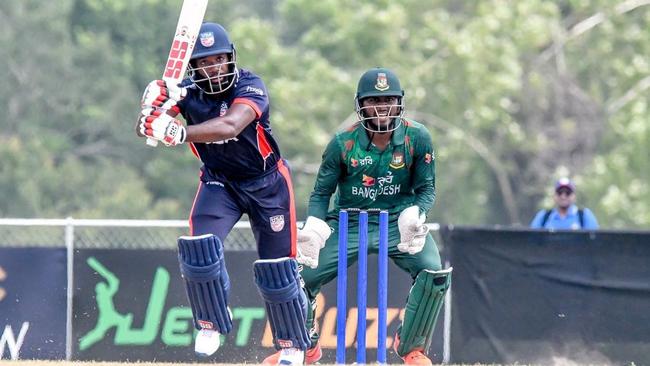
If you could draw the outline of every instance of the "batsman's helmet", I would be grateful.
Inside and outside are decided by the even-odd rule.
[[[355,99],[355,106],[358,117],[364,128],[372,132],[389,132],[395,130],[401,125],[401,121],[404,111],[404,105],[403,101],[404,93],[399,80],[395,73],[386,68],[375,67],[365,72],[361,77],[358,83]],[[394,107],[396,112],[394,115],[390,124],[386,126],[379,126],[373,123],[374,117],[368,117],[365,112],[371,108],[377,108],[373,106],[363,107],[363,99],[370,97],[381,97],[383,96],[390,96],[397,97],[397,103]]]
[[[190,77],[194,84],[203,91],[208,94],[216,94],[224,92],[236,83],[239,75],[236,65],[236,53],[234,45],[230,40],[229,36],[224,27],[219,24],[207,22],[202,24],[199,32],[199,36],[193,50],[188,69]],[[196,61],[202,58],[221,54],[229,54],[229,60],[220,64],[200,65]],[[225,64],[227,67],[227,72],[222,72],[220,67],[217,73],[211,72],[215,66],[220,66]]]

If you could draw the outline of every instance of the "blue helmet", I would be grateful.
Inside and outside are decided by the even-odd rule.
[[[198,38],[194,47],[188,68],[190,78],[195,85],[204,92],[208,94],[216,94],[224,92],[236,83],[239,74],[236,65],[236,53],[234,45],[231,41],[226,30],[220,24],[206,22],[201,25]],[[210,56],[220,55],[221,54],[227,54],[227,60],[219,61],[214,61],[208,64],[199,64],[200,59]]]

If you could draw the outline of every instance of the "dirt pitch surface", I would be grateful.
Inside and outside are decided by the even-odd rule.
[[[199,365],[222,366],[230,366],[239,365],[256,366],[261,364],[246,363],[238,364],[230,363],[226,364],[206,363],[187,363],[145,362],[100,362],[78,361],[50,361],[28,360],[11,361],[5,360],[0,360],[0,366],[127,366],[131,365],[144,366],[195,366]],[[323,364],[319,366],[341,366],[339,365],[331,365]],[[368,363],[368,365],[372,365],[372,363]],[[454,366],[452,365],[444,365],[447,366]],[[494,366],[498,365],[490,365]]]
[[[198,366],[202,365],[219,366],[233,366],[237,365],[254,366],[261,366],[261,364],[249,363],[243,363],[239,364],[231,363],[180,363],[158,362],[104,362],[82,361],[50,361],[28,360],[11,361],[7,360],[0,360],[0,366]],[[587,363],[583,364],[564,359],[556,359],[547,365],[554,366],[593,366],[598,365],[607,366],[607,363]],[[526,364],[503,365],[499,364],[476,364],[466,365],[449,364],[445,365],[440,364],[440,366],[531,366]],[[319,366],[342,366],[335,364],[316,364]],[[376,363],[367,363],[367,365],[379,366]],[[404,366],[402,365],[381,365],[384,366]],[[635,366],[633,362],[625,366]]]
[[[66,361],[49,361],[27,360],[12,361],[4,360],[0,360],[0,366],[127,366],[131,365],[144,366],[195,366],[199,365],[222,366],[230,366],[239,365],[256,366],[260,364],[247,363],[237,364],[231,363],[225,364],[207,363],[187,363],[145,362],[110,362]],[[339,365],[329,365],[323,364],[322,366],[341,366]],[[452,365],[445,365],[448,366],[454,366]]]

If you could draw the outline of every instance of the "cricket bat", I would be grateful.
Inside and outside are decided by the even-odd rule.
[[[163,74],[162,79],[169,84],[179,84],[183,79],[192,54],[205,13],[207,8],[208,0],[184,0],[182,6],[177,25],[172,44]],[[158,141],[147,137],[147,144],[150,146],[157,146]]]

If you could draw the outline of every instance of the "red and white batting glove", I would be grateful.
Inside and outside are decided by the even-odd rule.
[[[176,85],[168,84],[163,80],[153,80],[146,87],[141,99],[141,105],[143,109],[148,108],[158,108],[167,110],[171,110],[177,115],[180,111],[179,107],[176,104],[186,96],[187,90]]]
[[[169,115],[162,109],[151,110],[146,108],[143,112],[144,116],[140,118],[139,132],[147,137],[163,142],[167,146],[173,146],[184,143],[186,138],[186,129],[180,121]]]

